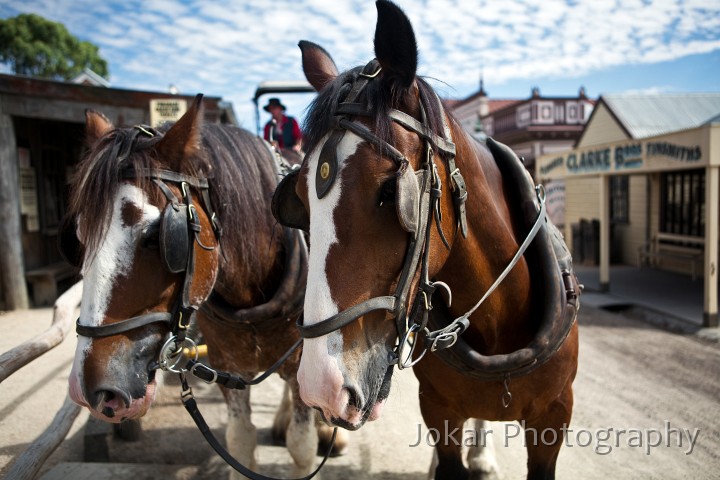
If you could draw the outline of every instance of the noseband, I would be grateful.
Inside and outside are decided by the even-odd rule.
[[[123,179],[133,179],[144,178],[151,179],[160,189],[168,200],[168,204],[161,218],[160,237],[160,253],[166,268],[172,273],[183,273],[183,284],[182,291],[170,312],[152,312],[106,325],[94,326],[81,325],[78,318],[76,329],[78,335],[93,338],[107,337],[123,333],[156,323],[165,324],[169,327],[174,345],[181,344],[185,341],[185,334],[199,307],[190,301],[190,290],[195,270],[195,244],[206,250],[212,250],[216,247],[204,246],[200,240],[201,225],[192,197],[190,186],[200,192],[202,202],[211,220],[215,236],[218,242],[221,235],[221,227],[213,209],[209,193],[209,184],[207,178],[198,178],[166,170],[136,169],[126,169],[120,173]],[[157,138],[158,134],[154,129],[137,125],[131,132],[114,146],[118,164],[126,159],[135,145],[139,135]],[[181,192],[181,198],[177,198],[165,182],[177,185]]]

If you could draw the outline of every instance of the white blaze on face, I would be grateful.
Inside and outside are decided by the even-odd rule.
[[[144,227],[156,221],[160,216],[159,209],[149,203],[146,194],[134,185],[123,184],[119,189],[114,202],[111,219],[107,233],[96,252],[86,252],[86,259],[92,259],[91,263],[83,263],[82,274],[84,280],[80,316],[80,324],[88,326],[99,326],[105,317],[116,278],[120,275],[127,274],[133,263],[136,239]],[[76,398],[80,393],[82,367],[91,347],[91,339],[78,335],[78,342],[71,375],[71,394]],[[142,211],[142,220],[136,225],[123,225],[122,213],[123,207],[128,202]],[[89,222],[94,220],[82,218],[81,222]]]
[[[326,263],[330,248],[337,240],[334,222],[334,211],[338,204],[342,191],[342,171],[345,160],[354,154],[358,146],[364,140],[350,132],[346,132],[338,147],[337,157],[338,163],[336,180],[330,190],[322,199],[318,199],[315,183],[315,177],[318,166],[319,156],[327,137],[314,149],[313,153],[308,159],[308,197],[310,212],[310,241],[309,267],[304,309],[304,323],[309,326],[338,313],[338,307],[332,299],[326,272]],[[298,374],[301,396],[307,404],[319,407],[332,416],[339,416],[347,403],[347,394],[342,390],[344,368],[341,357],[343,345],[343,339],[340,330],[314,339],[305,339]]]

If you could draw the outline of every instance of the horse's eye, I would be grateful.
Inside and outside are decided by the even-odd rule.
[[[380,188],[379,194],[378,205],[380,207],[386,204],[394,204],[396,197],[396,188],[397,182],[394,177],[384,182]]]
[[[159,228],[156,226],[151,226],[143,235],[140,241],[140,244],[143,249],[159,249]]]

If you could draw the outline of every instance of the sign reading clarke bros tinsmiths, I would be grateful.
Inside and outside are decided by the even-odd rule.
[[[661,162],[664,167],[669,163],[688,165],[701,165],[702,151],[699,145],[688,146],[675,144],[665,141],[648,141],[606,146],[584,150],[576,150],[540,163],[538,171],[540,177],[550,178],[565,175],[589,174],[594,173],[614,173],[625,171],[651,169],[659,165],[649,165],[648,163]]]

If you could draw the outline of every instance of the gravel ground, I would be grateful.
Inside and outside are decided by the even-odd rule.
[[[720,469],[720,420],[718,402],[720,395],[720,345],[695,336],[671,333],[621,315],[584,307],[580,317],[580,364],[575,386],[575,415],[558,462],[558,478],[604,479],[609,478],[716,478]],[[66,470],[56,470],[45,478],[61,478],[82,467],[94,478],[137,479],[146,477],[215,479],[225,477],[228,468],[214,455],[180,404],[177,380],[167,378],[150,413],[142,420],[143,436],[137,443],[110,438],[110,465],[65,465],[82,461],[84,427],[88,416],[82,411],[67,438],[45,464],[43,474],[56,466]],[[417,397],[417,383],[411,371],[395,372],[392,392],[382,418],[350,434],[350,445],[346,454],[329,460],[322,473],[324,479],[369,478],[400,480],[426,477],[433,451],[424,444],[415,447],[419,428],[423,437],[428,431],[421,426]],[[0,477],[4,477],[15,456],[43,431],[64,401],[75,342],[72,338],[5,381],[0,388]],[[270,425],[283,386],[276,377],[253,390],[253,420],[259,431],[258,459],[261,473],[280,476],[289,476],[290,457],[284,448],[270,445]],[[492,423],[487,438],[495,442],[502,479],[524,479],[526,455],[516,424]],[[4,334],[0,339],[1,353],[47,328],[52,316],[50,308],[0,314],[0,321]],[[200,384],[194,388],[201,410],[217,436],[224,438],[225,406],[217,388]]]

